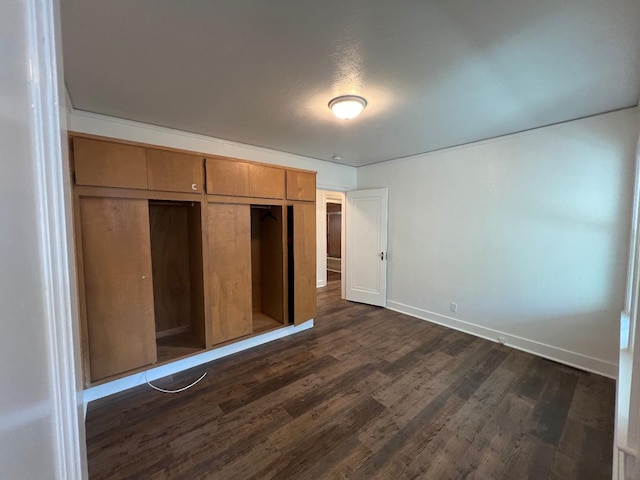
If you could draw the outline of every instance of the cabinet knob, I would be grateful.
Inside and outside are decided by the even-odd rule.
[[[191,185],[191,189],[195,191],[199,190],[198,189],[197,186],[198,185],[194,183],[194,184]]]

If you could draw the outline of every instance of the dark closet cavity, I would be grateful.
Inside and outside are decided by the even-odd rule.
[[[157,350],[158,363],[201,351],[205,348],[204,293],[203,283],[201,205],[193,202],[157,201],[151,200],[149,206],[150,232]]]
[[[275,328],[282,327],[285,322],[284,299],[285,280],[284,276],[283,225],[283,213],[282,206],[251,205],[251,260],[252,282],[253,334],[259,333]]]

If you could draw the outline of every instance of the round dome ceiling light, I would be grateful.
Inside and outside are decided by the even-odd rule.
[[[336,97],[330,101],[328,105],[331,109],[334,115],[338,118],[347,120],[357,117],[367,105],[367,101],[363,97],[352,95],[346,95],[344,96]]]

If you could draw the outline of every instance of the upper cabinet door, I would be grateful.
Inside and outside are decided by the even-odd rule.
[[[303,172],[291,170],[287,170],[286,175],[286,198],[292,200],[315,201],[316,197],[316,176],[315,172]]]
[[[316,316],[317,310],[316,283],[316,209],[315,204],[300,204],[293,205],[293,233],[294,293],[294,324],[298,325]]]
[[[285,195],[285,171],[281,168],[243,162],[238,160],[216,157],[206,159],[207,194],[265,198],[283,199]]]
[[[244,196],[249,196],[249,164],[231,159],[217,158],[206,158],[206,171],[207,193],[221,195]]]
[[[76,184],[83,185],[140,189],[147,189],[147,172],[145,148],[97,140],[75,137],[73,141],[75,176]]]
[[[285,195],[285,169],[254,164],[250,164],[249,169],[249,183],[250,187],[249,196],[254,197],[264,198],[283,199]]]
[[[203,191],[203,162],[202,157],[191,155],[159,150],[147,149],[147,158],[148,188],[152,190],[179,192],[197,192],[199,193]]]
[[[94,381],[156,362],[157,356],[155,338],[154,306],[149,223],[149,209],[147,200],[110,198],[85,197],[80,199],[81,240],[86,304],[86,321],[88,329],[91,380]]]

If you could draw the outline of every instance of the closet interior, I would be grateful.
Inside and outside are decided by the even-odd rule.
[[[201,205],[195,202],[149,200],[149,207],[151,255],[153,282],[156,341],[158,362],[170,360],[203,350],[205,346],[204,292],[203,285]]]

